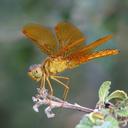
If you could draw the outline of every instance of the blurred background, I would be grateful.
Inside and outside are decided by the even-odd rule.
[[[104,81],[108,80],[112,81],[112,90],[119,89],[127,90],[128,84],[128,34],[128,0],[0,0],[0,128],[48,128],[52,127],[57,128],[73,128],[77,124],[84,114],[84,113],[74,111],[70,110],[65,110],[59,109],[53,111],[56,113],[56,117],[52,119],[48,119],[44,113],[44,107],[41,108],[39,113],[34,112],[32,108],[33,104],[31,97],[35,95],[36,91],[37,83],[33,81],[27,76],[27,72],[30,65],[35,64],[41,63],[46,56],[47,55],[42,54],[38,48],[32,44],[32,42],[25,37],[21,32],[23,26],[28,23],[34,22],[39,23],[45,25],[49,27],[53,27],[60,21],[66,20],[71,22],[81,29],[85,34],[88,38],[86,43],[89,43],[103,36],[108,34],[113,33],[113,39],[106,44],[100,47],[101,49],[108,48],[116,48],[121,51],[120,55],[98,59],[87,63],[82,65],[78,68],[62,73],[62,75],[71,77],[70,84],[70,91],[67,100],[73,103],[75,102],[79,104],[87,107],[94,108],[96,103],[98,99],[98,95],[97,95],[99,87]],[[53,82],[53,86],[55,93],[58,97],[62,97],[63,89],[62,87]]]

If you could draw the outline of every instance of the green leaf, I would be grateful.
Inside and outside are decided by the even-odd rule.
[[[121,117],[128,117],[128,107],[126,107],[124,108],[118,109],[116,112],[117,115]]]
[[[124,91],[120,90],[115,90],[117,91],[112,92],[107,98],[108,101],[114,99],[119,99],[123,100],[127,98],[128,97],[126,93]]]
[[[93,124],[91,120],[90,120],[88,116],[85,115],[82,119],[78,125],[77,124],[75,128],[93,128]]]
[[[108,96],[111,83],[110,81],[105,81],[101,86],[99,90],[99,102],[103,102],[104,104],[105,101],[107,96]]]
[[[118,122],[115,118],[111,116],[107,116],[105,119],[105,121],[102,126],[101,128],[119,128],[119,126]]]
[[[118,121],[114,118],[111,116],[107,116],[105,120],[102,124],[102,125],[95,126],[92,128],[119,128]]]
[[[114,114],[115,112],[116,116],[120,117],[124,117],[128,118],[128,98],[127,98],[124,100],[117,101],[119,102],[117,103],[115,108],[114,110]]]
[[[100,112],[93,112],[88,115],[90,116],[88,116],[91,121],[95,124],[97,124],[97,120],[99,124],[101,119],[102,122],[104,119],[104,114]]]
[[[95,123],[91,121],[93,120],[90,119],[90,113],[87,117],[86,114],[80,122],[75,128],[119,128],[119,124],[117,120],[113,117],[109,115],[103,120],[100,120],[98,117],[95,121]]]

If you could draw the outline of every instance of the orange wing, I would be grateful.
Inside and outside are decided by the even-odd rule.
[[[85,37],[83,33],[76,27],[72,24],[67,22],[61,22],[57,24],[55,28],[56,37],[55,36],[53,32],[48,28],[40,25],[38,24],[29,24],[23,27],[23,33],[35,43],[43,52],[49,55],[58,56],[67,56],[73,52],[79,50],[85,40]],[[59,45],[59,49],[58,46],[58,45]],[[58,43],[60,44],[56,44]],[[57,37],[57,40],[56,38]]]
[[[93,52],[93,49],[104,43],[113,37],[111,36],[113,35],[108,35],[106,36],[101,38],[97,40],[90,44],[83,47],[77,51],[71,54],[67,57],[64,59],[70,60],[70,65],[71,65],[70,69],[71,68],[75,67],[75,65],[79,65],[80,64],[96,58],[104,57],[106,56],[115,55],[119,53],[119,50],[115,49],[109,49]]]
[[[79,50],[75,52],[70,55],[70,56],[74,57],[72,56],[78,56],[76,55],[81,56],[83,56],[81,55],[87,54],[91,52],[92,52],[92,50],[101,45],[105,43],[112,38],[112,35],[108,35],[106,36],[105,36],[87,45],[83,47]]]
[[[79,57],[79,59],[77,59],[77,61],[79,64],[83,63],[90,60],[103,57],[108,56],[115,55],[119,53],[120,52],[116,49],[107,49],[105,50],[97,51],[90,54],[88,54],[84,56]],[[80,62],[78,62],[78,61],[79,61]]]
[[[115,49],[109,50],[105,50],[97,52],[92,52],[92,50],[96,48],[98,46],[104,43],[113,37],[110,35],[103,37],[88,45],[84,46],[83,47],[83,43],[86,39],[86,38],[80,30],[72,24],[70,23],[64,22],[60,22],[60,24],[59,22],[55,28],[56,36],[56,38],[52,31],[48,28],[37,24],[29,24],[23,27],[23,33],[29,38],[34,41],[35,44],[45,53],[49,55],[58,56],[63,56],[65,59],[72,60],[71,62],[72,62],[76,61],[78,65],[79,64],[92,59],[110,55],[114,55],[119,53],[119,51]],[[59,50],[57,47],[57,41],[59,44]],[[57,36],[58,42],[56,39]]]
[[[119,53],[120,52],[116,49],[108,49],[104,50],[93,52],[89,54],[83,55],[85,56],[81,56],[71,57],[71,56],[67,58],[66,58],[69,62],[69,69],[74,68],[81,64],[94,59],[103,57],[108,56],[115,55]]]
[[[59,43],[59,49],[56,55],[59,56],[65,56],[63,55],[67,56],[73,52],[79,50],[80,48],[83,44],[83,43],[86,39],[86,38],[82,32],[76,27],[72,24],[67,22],[61,22],[57,24],[55,28],[56,35]]]
[[[51,30],[49,28],[42,26],[41,25],[32,23],[33,24],[29,24],[25,26],[24,26],[22,31],[26,36],[32,40],[33,40],[33,41],[41,50],[42,51],[47,54],[50,55],[54,54],[57,50],[57,41],[55,36]]]

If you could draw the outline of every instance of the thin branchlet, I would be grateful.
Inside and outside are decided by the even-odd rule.
[[[48,118],[51,118],[55,116],[55,115],[52,111],[53,108],[62,108],[76,110],[83,112],[89,113],[95,111],[92,109],[88,108],[78,105],[77,103],[73,104],[70,103],[54,96],[48,94],[48,93],[47,89],[42,88],[44,89],[37,88],[39,89],[37,89],[38,93],[36,96],[32,97],[33,102],[35,102],[34,107],[33,105],[33,109],[37,112],[39,112],[39,107],[43,105],[47,105],[46,109],[44,110]]]

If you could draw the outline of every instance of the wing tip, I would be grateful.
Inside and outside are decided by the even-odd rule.
[[[116,49],[113,49],[113,50],[115,54],[115,55],[120,53],[120,50]]]
[[[105,39],[107,41],[113,38],[113,35],[111,34],[109,34],[105,36],[101,39]]]

